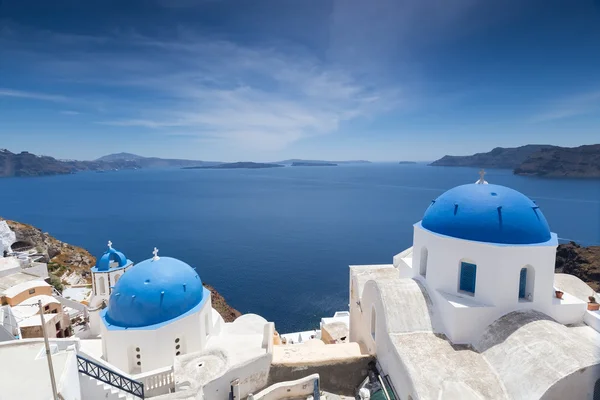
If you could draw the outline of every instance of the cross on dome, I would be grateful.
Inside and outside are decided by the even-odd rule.
[[[159,250],[155,247],[153,251],[153,260],[155,260],[155,261],[160,259],[160,257],[158,255]]]
[[[489,184],[487,183],[489,182],[485,181],[484,176],[486,173],[482,168],[479,172],[480,177],[476,184]]]
[[[108,248],[111,249],[112,249],[112,243],[113,245],[112,241],[109,240],[108,243]]]

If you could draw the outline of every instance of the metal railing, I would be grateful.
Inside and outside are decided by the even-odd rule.
[[[144,400],[144,385],[141,383],[114,372],[99,364],[83,357],[78,355],[77,358],[79,372],[126,392],[138,397]]]

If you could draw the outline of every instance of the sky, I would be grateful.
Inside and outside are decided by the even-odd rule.
[[[226,161],[274,161],[293,157],[335,160],[364,159],[373,161],[434,160],[446,154],[460,155],[534,143],[575,146],[600,142],[600,0],[485,0],[234,0],[0,0],[0,148],[54,156],[63,159],[91,159],[122,151],[148,156]]]

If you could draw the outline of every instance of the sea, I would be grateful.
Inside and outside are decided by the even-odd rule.
[[[203,281],[215,287],[233,307],[244,313],[256,313],[275,323],[277,330],[282,333],[318,328],[320,318],[348,308],[349,265],[392,263],[393,256],[412,245],[413,224],[420,220],[432,199],[454,186],[474,182],[479,178],[478,169],[428,166],[423,164],[374,163],[333,167],[292,167],[250,170],[184,170],[180,169],[119,171],[103,173],[88,172],[61,176],[26,178],[5,178],[0,180],[0,216],[34,225],[63,241],[86,248],[97,257],[104,252],[109,241],[135,263],[150,258],[154,247],[160,250],[160,255],[176,257],[194,267]],[[572,240],[584,245],[600,245],[600,180],[550,179],[516,176],[509,170],[487,170],[486,181],[517,189],[537,202],[561,242]]]

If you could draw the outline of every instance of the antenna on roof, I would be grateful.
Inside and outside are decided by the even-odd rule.
[[[476,184],[489,184],[487,183],[489,182],[485,181],[484,176],[486,174],[483,168],[479,172],[480,177]]]
[[[159,250],[155,247],[153,251],[153,260],[156,261],[160,259],[160,257],[158,255]]]
[[[113,245],[112,241],[109,240],[108,243],[108,248],[111,249],[112,249],[112,243]]]

